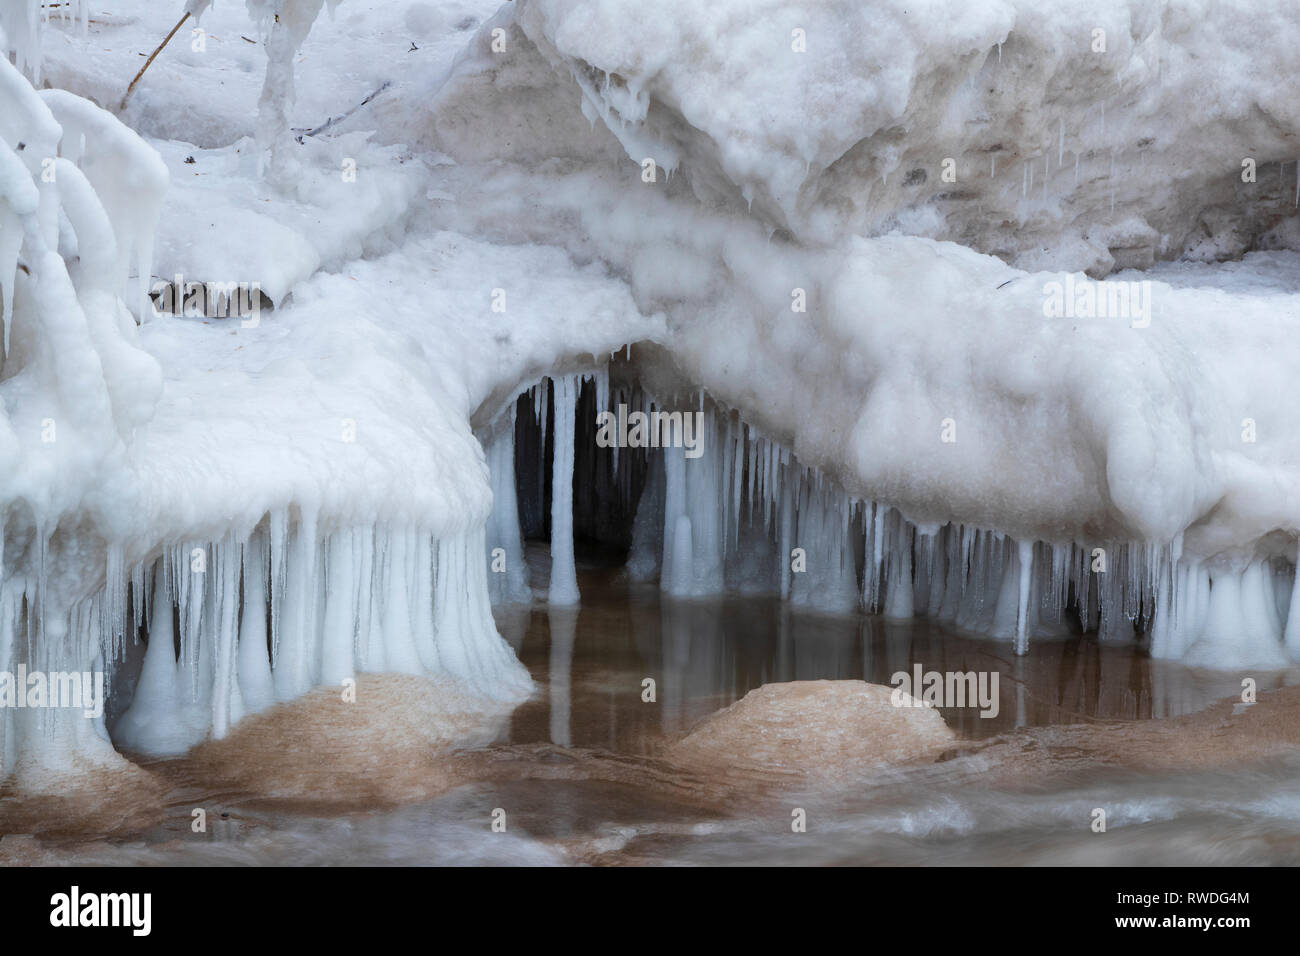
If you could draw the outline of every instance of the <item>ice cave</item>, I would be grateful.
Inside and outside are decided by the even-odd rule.
[[[1248,683],[1295,717],[1300,669],[1300,405],[1300,104],[1286,79],[1300,74],[1300,16],[1289,1],[1107,0],[862,0],[658,0],[167,0],[0,0],[0,675],[0,836],[60,832],[71,814],[94,834],[189,831],[176,779],[211,781],[211,791],[324,801],[331,766],[349,795],[377,770],[335,741],[313,756],[311,726],[340,726],[373,754],[386,740],[412,763],[358,802],[458,801],[488,778],[518,797],[543,745],[583,755],[582,777],[652,791],[666,772],[627,763],[647,755],[698,775],[742,763],[724,793],[768,791],[759,756],[834,786],[887,760],[921,767],[926,787],[863,811],[858,823],[883,839],[852,859],[894,861],[898,833],[954,840],[1016,806],[1021,827],[1052,827],[1102,799],[1073,781],[1040,800],[1015,789],[1013,772],[1057,778],[1011,754],[1032,733],[1079,734],[1080,722],[1129,717],[1186,729],[1163,750],[1135,729],[1106,764],[1169,772],[1115,786],[1113,827],[1176,791],[1144,849],[1177,863],[1184,816],[1235,801],[1228,752],[1272,761],[1258,792],[1285,795],[1284,832],[1300,847],[1299,719],[1253,730],[1266,705],[1240,696]],[[923,662],[1002,673],[1000,738],[976,715],[889,710],[869,687]],[[520,840],[509,852],[537,862],[604,861],[662,824]],[[26,673],[104,675],[102,712],[29,704]],[[1205,707],[1240,697],[1222,757],[1152,758],[1198,751]],[[752,858],[674,833],[661,838],[704,863]],[[985,784],[933,775],[965,760],[994,766]],[[55,853],[33,836],[0,860]],[[450,747],[432,785],[422,749]],[[374,710],[334,713],[341,688]],[[1002,862],[1034,861],[1024,840]]]

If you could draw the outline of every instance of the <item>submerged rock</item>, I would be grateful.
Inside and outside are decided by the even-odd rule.
[[[739,701],[709,717],[668,750],[665,756],[674,763],[695,767],[733,768],[744,771],[829,777],[844,776],[873,766],[932,760],[955,743],[956,737],[937,710],[928,707],[896,706],[890,701],[895,688],[853,680],[821,680],[766,684],[754,690]]]
[[[260,799],[314,808],[346,810],[422,800],[462,782],[449,757],[455,748],[483,745],[494,738],[513,707],[471,695],[455,683],[408,675],[382,674],[357,676],[354,701],[345,700],[343,688],[319,687],[299,698],[244,719],[226,739],[206,741],[190,752],[186,761],[196,777],[255,795]]]
[[[163,821],[166,793],[165,782],[148,771],[116,755],[107,760],[94,753],[90,758],[80,754],[61,769],[46,769],[41,773],[19,774],[0,784],[0,835],[4,835],[5,845],[0,848],[0,866],[13,863],[14,841],[20,835],[54,836],[61,838],[134,834]]]

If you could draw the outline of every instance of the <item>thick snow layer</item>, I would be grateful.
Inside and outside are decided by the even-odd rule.
[[[853,233],[875,234],[892,229],[954,241],[1013,260],[1022,267],[1082,269],[1097,274],[1182,253],[1213,260],[1238,256],[1261,233],[1295,209],[1298,106],[1276,79],[1300,70],[1294,5],[1287,0],[1252,3],[1246,16],[1236,4],[1198,0],[996,0],[958,5],[936,0],[698,3],[687,0],[649,5],[633,0],[521,0],[517,21],[523,33],[556,68],[588,117],[607,126],[638,165],[647,158],[683,174],[701,200],[746,204],[758,218],[810,242],[835,243]],[[1246,158],[1258,169],[1255,183],[1241,181]]]
[[[357,134],[328,141],[308,140],[297,148],[302,155],[292,190],[274,189],[257,176],[257,146],[246,138],[222,149],[205,150],[172,141],[153,142],[172,173],[174,187],[167,197],[167,216],[161,221],[153,270],[153,284],[183,277],[186,282],[253,284],[275,305],[282,303],[292,288],[322,268],[337,268],[385,245],[387,234],[401,235],[412,210],[424,200],[428,176],[423,164],[405,162],[408,157],[366,145]]]

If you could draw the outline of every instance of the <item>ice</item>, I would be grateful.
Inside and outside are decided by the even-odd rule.
[[[548,601],[553,605],[576,604],[579,600],[573,544],[573,469],[574,465],[575,419],[580,380],[577,376],[565,375],[552,380],[555,409],[551,528],[551,572]]]
[[[2,0],[0,81],[0,270],[4,331],[0,467],[0,661],[122,665],[142,621],[149,640],[133,703],[113,727],[57,729],[55,747],[5,716],[4,770],[98,747],[107,728],[123,748],[170,754],[314,687],[385,669],[453,678],[483,697],[518,698],[529,683],[493,626],[490,602],[530,601],[515,490],[517,413],[553,430],[551,605],[579,602],[573,550],[575,444],[591,434],[577,415],[585,382],[597,400],[703,417],[702,455],[655,449],[633,529],[629,574],[678,598],[764,592],[821,612],[932,616],[1028,652],[1076,619],[1106,641],[1149,641],[1152,655],[1218,667],[1278,667],[1300,652],[1295,578],[1300,414],[1288,399],[1300,359],[1296,195],[1287,177],[1300,117],[1285,85],[1257,80],[1296,72],[1295,16],[1283,0],[1196,9],[1144,0],[873,5],[532,0],[450,4],[445,17],[413,16],[427,57],[385,55],[404,23],[358,4],[354,22],[317,21],[323,0],[186,5],[210,30],[208,52],[169,45],[120,119],[104,111],[181,10],[127,0],[85,37],[86,4],[43,18],[36,3]],[[143,297],[154,275],[258,283],[275,307],[254,324],[153,314]],[[1045,288],[1068,281],[1095,292],[1150,281],[1147,315],[1044,315]],[[1082,15],[1108,27],[1108,54],[1094,56],[1077,26]],[[1255,190],[1240,178],[1244,142],[1261,168]],[[958,182],[942,180],[939,158],[955,157]],[[1063,176],[1068,124],[1075,175]],[[797,26],[815,53],[789,48]]]
[[[266,51],[267,61],[264,84],[258,103],[257,144],[261,152],[270,154],[270,168],[276,179],[288,183],[298,166],[291,163],[286,142],[290,128],[289,112],[295,100],[294,59],[326,0],[247,0],[248,14],[259,26]],[[331,11],[341,0],[330,0]]]
[[[17,70],[26,75],[35,83],[40,82],[41,50],[41,37],[40,32],[42,3],[38,0],[5,0],[0,6],[0,53],[12,53]]]
[[[483,438],[492,483],[493,507],[488,526],[489,563],[492,568],[489,578],[493,603],[529,602],[532,597],[521,536],[516,489],[515,438],[517,403],[512,402],[488,435]],[[498,547],[503,566],[494,566]]]
[[[527,693],[532,684],[491,624],[483,560],[469,560],[469,554],[484,555],[481,534],[439,540],[407,529],[379,529],[372,535],[345,528],[325,532],[308,519],[291,534],[286,561],[286,586],[266,604],[264,541],[272,523],[269,517],[252,537],[177,548],[153,564],[154,591],[149,645],[132,704],[114,728],[114,740],[134,751],[157,755],[180,753],[207,737],[221,738],[241,716],[296,697],[321,683],[342,689],[355,674],[381,671],[458,678],[469,689],[492,700],[509,701]],[[269,612],[275,613],[285,630],[278,648],[268,651],[264,622]],[[172,608],[181,624],[179,660],[172,652]],[[317,564],[328,555],[324,574]],[[234,625],[242,607],[242,626]]]

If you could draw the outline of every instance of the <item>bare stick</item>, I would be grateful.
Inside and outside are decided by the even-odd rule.
[[[119,112],[123,111],[131,94],[139,81],[149,66],[175,35],[183,24],[189,19],[190,14],[187,10],[180,19],[149,57],[129,85],[119,105]]]
[[[294,129],[293,132],[304,135],[313,137],[331,128],[336,124],[345,120],[363,107],[367,105],[377,96],[392,86],[392,81],[388,80],[364,98],[361,102],[337,117],[331,117],[323,124],[311,129]]]

